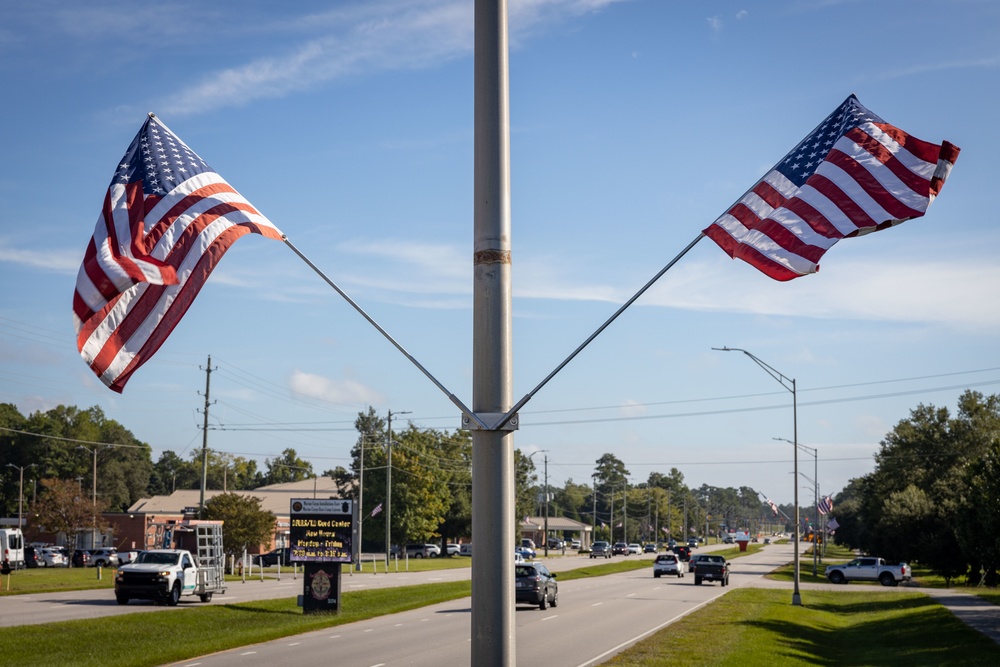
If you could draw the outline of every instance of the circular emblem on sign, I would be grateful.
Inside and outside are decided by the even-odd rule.
[[[329,576],[322,570],[316,572],[312,579],[311,590],[312,597],[317,600],[324,600],[328,598],[331,590],[331,582]]]
[[[292,503],[292,510],[296,512],[302,511],[303,507],[303,506],[301,502],[297,501],[296,501]]]

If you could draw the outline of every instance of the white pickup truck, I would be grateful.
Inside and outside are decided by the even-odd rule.
[[[833,584],[845,584],[851,581],[877,581],[884,586],[898,586],[900,582],[911,580],[911,571],[906,563],[888,564],[884,559],[875,557],[858,557],[846,563],[831,565],[826,568],[826,576]]]
[[[225,581],[221,566],[200,566],[198,559],[187,550],[175,549],[160,549],[141,552],[132,563],[120,567],[115,578],[115,595],[118,604],[123,605],[134,599],[153,600],[175,606],[182,596],[198,595],[202,602],[209,602],[214,592],[225,593]]]

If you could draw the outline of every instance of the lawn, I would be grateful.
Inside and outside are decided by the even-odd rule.
[[[790,606],[787,591],[739,588],[624,651],[604,664],[614,667],[635,667],[711,665],[741,667],[771,667],[775,665],[869,665],[911,667],[948,665],[957,667],[1000,664],[1000,646],[956,619],[952,614],[923,594],[906,592],[876,593],[860,591],[828,592],[810,591],[807,606]]]

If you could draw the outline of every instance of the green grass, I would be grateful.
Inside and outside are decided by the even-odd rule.
[[[51,665],[144,667],[179,661],[201,655],[335,626],[469,596],[471,592],[471,582],[454,582],[343,593],[341,614],[303,614],[293,598],[228,605],[212,605],[95,619],[0,628],[0,655],[4,655],[4,664]]]
[[[97,580],[97,568],[32,568],[12,572],[8,575],[0,576],[0,596],[19,594],[45,593],[103,588],[114,588],[114,571],[106,568],[101,569],[102,579]]]
[[[1000,646],[963,624],[944,608],[920,593],[810,592],[805,606],[790,606],[787,592],[748,588],[734,590],[701,610],[636,644],[604,664],[614,667],[635,667],[707,665],[745,667],[784,665],[871,665],[909,667],[948,665],[953,666],[1000,664]]]

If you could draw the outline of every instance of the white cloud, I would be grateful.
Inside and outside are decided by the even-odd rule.
[[[295,370],[289,381],[289,388],[297,394],[330,403],[361,405],[376,405],[384,402],[384,397],[376,391],[354,380],[333,380],[322,376]]]
[[[737,12],[736,17],[739,20],[745,19],[748,14],[748,11],[746,10],[741,10]]]
[[[721,17],[717,16],[708,17],[707,21],[712,32],[717,33],[721,32],[723,25]]]
[[[426,68],[473,54],[474,4],[461,0],[411,0],[407,2],[368,2],[346,10],[340,9],[287,21],[283,28],[302,31],[302,45],[292,52],[266,55],[245,64],[212,73],[193,86],[170,95],[162,106],[171,115],[189,114],[243,104],[257,99],[276,98],[313,88],[331,81],[362,73]],[[619,0],[521,0],[510,7],[510,33],[521,39],[550,25],[573,17],[598,11]],[[309,38],[318,28],[326,34]]]

